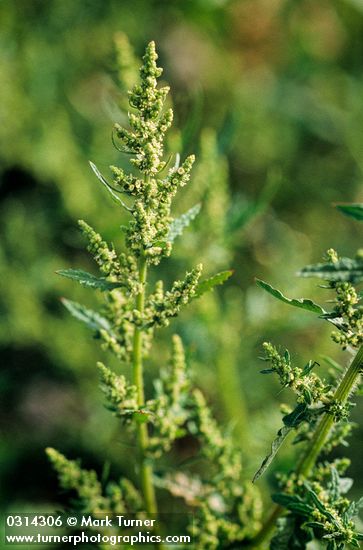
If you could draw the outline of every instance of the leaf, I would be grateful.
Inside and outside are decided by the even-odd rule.
[[[198,298],[208,291],[213,289],[216,286],[222,284],[232,276],[234,270],[227,270],[229,271],[224,271],[217,274],[205,280],[198,284],[196,291],[193,298]]]
[[[103,176],[93,162],[89,161],[89,163],[93,171],[101,183],[104,185],[111,195],[115,203],[116,202],[122,205],[127,211],[131,212],[132,210],[133,209],[129,208],[113,190],[112,187]]]
[[[363,221],[363,204],[359,203],[355,203],[357,204],[337,204],[335,205],[338,210],[347,216],[354,218],[354,219],[359,221]]]
[[[284,296],[281,292],[262,280],[256,279],[256,284],[262,288],[270,294],[281,301],[295,307],[299,308],[316,313],[323,314],[327,313],[322,307],[311,300],[302,298],[298,299],[291,299]]]
[[[310,516],[314,509],[313,507],[305,502],[297,495],[291,495],[284,493],[277,493],[272,495],[272,500],[276,503],[299,515],[306,517]]]
[[[305,525],[314,529],[322,530],[323,531],[325,527],[323,523],[315,521],[308,521],[310,522],[306,522]]]
[[[272,495],[272,500],[276,503],[289,509],[291,504],[302,503],[303,503],[303,501],[300,496],[296,495],[292,495],[284,493],[276,493]]]
[[[201,207],[200,202],[183,214],[171,222],[167,238],[167,242],[173,243],[176,237],[182,235],[183,231],[191,222],[197,216],[200,211]]]
[[[290,428],[295,428],[302,422],[307,418],[307,405],[304,403],[299,403],[296,407],[291,413],[284,416],[283,419],[284,425]]]
[[[298,276],[303,277],[316,277],[331,282],[350,282],[354,284],[363,281],[363,261],[349,258],[340,258],[339,260],[333,263],[320,263],[306,266],[302,270],[298,272]]]
[[[276,437],[272,443],[270,453],[265,458],[262,463],[260,467],[255,474],[253,478],[253,483],[255,483],[264,473],[272,462],[277,453],[284,441],[287,436],[292,429],[292,428],[287,426],[283,426],[278,432]]]
[[[301,376],[304,377],[310,374],[310,373],[315,366],[316,365],[318,365],[318,363],[314,361],[310,360],[309,361],[304,367],[302,371]]]
[[[312,489],[311,485],[307,482],[305,482],[304,485],[307,492],[307,496],[309,497],[311,501],[320,512],[327,517],[329,521],[333,523],[335,526],[339,528],[339,526],[336,519],[332,513],[328,510],[324,502],[321,501],[318,496],[316,492]]]
[[[73,316],[77,319],[84,323],[90,328],[97,331],[102,330],[110,331],[110,325],[107,319],[106,319],[93,310],[88,309],[84,306],[76,302],[63,298],[61,298],[62,303],[71,314]]]
[[[60,275],[77,281],[83,286],[101,290],[102,291],[111,290],[119,287],[124,285],[119,282],[114,282],[108,281],[103,278],[99,278],[85,271],[78,269],[67,269],[55,271]]]

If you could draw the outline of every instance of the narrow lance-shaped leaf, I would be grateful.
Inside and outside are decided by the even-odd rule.
[[[216,286],[222,284],[232,276],[234,270],[227,270],[229,271],[224,271],[217,274],[205,280],[198,284],[196,291],[193,298],[198,298],[208,291],[213,289]]]
[[[344,214],[355,219],[359,221],[363,221],[363,205],[362,203],[359,203],[355,204],[337,204],[335,205],[338,210]]]
[[[272,500],[276,503],[299,515],[301,515],[305,517],[309,517],[314,510],[314,508],[305,502],[297,495],[292,495],[284,493],[276,493],[272,495]]]
[[[287,426],[283,426],[278,432],[276,438],[273,440],[270,453],[266,456],[262,463],[260,467],[255,474],[253,478],[253,483],[255,483],[264,473],[272,462],[278,451],[289,433],[293,429]]]
[[[173,220],[170,225],[168,234],[167,241],[172,243],[178,236],[182,235],[183,231],[199,213],[202,206],[198,203],[186,212],[179,217]]]
[[[257,285],[279,300],[292,306],[323,315],[326,313],[322,307],[311,300],[302,298],[298,299],[292,299],[288,298],[282,294],[282,292],[263,281],[257,278],[256,280]]]
[[[308,414],[307,405],[304,403],[298,403],[294,410],[290,413],[284,416],[283,419],[284,425],[290,428],[298,428],[299,424],[308,418]]]
[[[113,190],[111,186],[103,176],[93,162],[89,161],[89,163],[93,171],[101,183],[104,185],[111,195],[115,203],[116,202],[122,205],[127,211],[131,212],[132,210],[133,209],[129,208]]]
[[[120,282],[116,282],[108,281],[103,278],[99,278],[89,273],[79,269],[66,269],[56,271],[56,273],[62,276],[69,278],[78,282],[83,286],[91,288],[98,289],[102,291],[109,291],[124,285]]]
[[[102,330],[110,331],[110,325],[107,319],[106,319],[96,312],[87,308],[79,303],[63,298],[61,300],[63,304],[66,308],[75,318],[84,323],[90,328],[97,331]]]
[[[302,270],[298,272],[298,276],[303,277],[314,277],[334,282],[349,282],[356,284],[363,281],[363,259],[357,259],[345,258],[343,257],[333,263],[320,263],[306,266]]]
[[[339,524],[334,516],[326,506],[325,502],[322,502],[316,493],[312,488],[309,482],[304,481],[304,486],[306,490],[306,493],[311,503],[323,514],[334,524],[339,528]]]

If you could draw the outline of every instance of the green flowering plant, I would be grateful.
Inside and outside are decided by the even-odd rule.
[[[100,384],[107,407],[137,444],[135,480],[123,477],[117,481],[100,481],[95,471],[82,468],[78,460],[70,460],[54,449],[47,450],[62,487],[76,494],[72,507],[90,514],[105,512],[117,513],[156,514],[160,508],[159,491],[166,490],[195,513],[191,528],[196,549],[241,548],[302,549],[314,540],[325,544],[328,550],[341,550],[347,546],[358,547],[362,538],[354,522],[363,501],[351,502],[346,495],[353,481],[344,476],[350,461],[344,458],[329,460],[328,454],[338,445],[345,444],[354,426],[350,421],[351,397],[358,385],[363,363],[363,316],[358,285],[363,279],[362,255],[359,251],[355,259],[339,258],[335,251],[329,249],[324,263],[305,267],[299,274],[304,277],[316,276],[326,282],[325,287],[335,293],[332,311],[327,311],[310,299],[290,299],[264,281],[257,280],[258,285],[279,300],[315,314],[334,325],[333,341],[355,356],[346,370],[328,358],[331,369],[325,378],[318,374],[319,365],[313,360],[302,366],[296,365],[287,350],[282,352],[270,343],[263,344],[267,366],[263,373],[276,375],[283,388],[289,388],[296,396],[295,407],[282,406],[282,425],[266,457],[254,477],[255,482],[266,471],[288,436],[294,434],[293,443],[302,447],[297,468],[288,474],[279,475],[279,492],[273,495],[276,507],[264,523],[261,498],[256,486],[245,480],[240,451],[217,424],[202,392],[194,386],[180,336],[172,335],[170,363],[161,366],[152,391],[145,385],[145,365],[154,348],[156,329],[165,327],[190,303],[229,278],[232,271],[223,271],[201,281],[202,265],[197,265],[165,289],[163,281],[157,280],[151,285],[148,273],[171,255],[174,243],[200,213],[200,201],[175,219],[172,213],[173,200],[178,190],[189,182],[194,159],[193,154],[180,163],[179,155],[164,160],[165,138],[173,119],[172,109],[163,110],[169,87],[157,87],[161,69],[157,67],[154,42],[148,45],[140,72],[140,82],[135,84],[135,58],[124,36],[117,36],[120,85],[122,90],[133,83],[129,97],[128,128],[115,124],[113,141],[119,151],[130,156],[132,172],[111,165],[112,180],[106,179],[92,162],[90,167],[113,200],[130,218],[121,228],[126,246],[120,253],[84,221],[78,222],[89,250],[99,268],[99,276],[77,269],[60,270],[59,274],[99,292],[104,299],[100,310],[96,311],[65,298],[62,303],[74,317],[88,326],[103,347],[117,358],[123,371],[117,372],[98,361]],[[172,450],[176,441],[187,435],[198,441],[198,459],[208,464],[208,476],[179,465],[157,474],[157,462]],[[233,216],[213,229],[219,239],[231,225],[241,227],[265,206],[268,198],[264,197],[241,216]],[[362,205],[338,205],[339,210],[356,219],[363,219]],[[211,134],[204,134],[204,145],[213,146]],[[212,192],[207,199],[207,207],[214,209]],[[200,168],[197,179],[201,185],[204,169]],[[271,196],[274,185],[267,187],[266,195]],[[123,373],[131,370],[131,380]],[[214,167],[221,166],[214,158]]]
[[[61,270],[57,273],[103,294],[104,302],[99,312],[64,298],[63,304],[75,318],[87,325],[105,349],[115,355],[124,370],[131,367],[131,379],[98,362],[102,390],[108,408],[137,442],[137,482],[122,478],[119,482],[101,483],[94,471],[84,470],[77,461],[69,460],[56,450],[48,449],[48,455],[58,474],[62,488],[76,493],[77,499],[73,506],[89,513],[120,511],[156,514],[159,508],[156,488],[166,489],[173,495],[183,498],[196,514],[193,530],[196,548],[216,548],[252,538],[260,527],[260,499],[257,489],[243,481],[240,455],[230,439],[220,430],[201,392],[194,387],[186,362],[182,341],[177,335],[173,335],[170,364],[160,368],[159,376],[154,382],[154,393],[145,387],[145,361],[152,352],[157,328],[168,326],[183,308],[230,277],[232,271],[223,271],[201,281],[202,265],[198,264],[165,290],[162,280],[157,280],[152,288],[147,273],[171,254],[174,242],[199,213],[200,205],[196,205],[175,219],[172,214],[172,202],[178,190],[188,183],[195,158],[191,154],[181,164],[178,155],[170,168],[164,158],[165,136],[172,123],[173,111],[164,107],[169,87],[157,87],[162,71],[157,65],[155,46],[152,41],[147,47],[140,72],[140,82],[136,83],[129,94],[128,129],[116,124],[114,128],[114,142],[119,151],[129,155],[133,171],[127,173],[121,167],[111,166],[112,181],[104,177],[92,162],[91,168],[112,199],[129,217],[128,224],[121,227],[126,249],[120,253],[83,220],[78,223],[87,243],[87,248],[99,267],[100,277],[78,269]],[[171,450],[175,441],[187,434],[196,439],[200,447],[200,459],[210,462],[210,471],[207,478],[179,468],[162,476],[155,475],[155,462]],[[118,55],[122,73],[121,51],[124,46],[123,37],[118,37]],[[133,77],[131,54],[129,50],[125,62],[130,69],[129,80]]]
[[[347,547],[359,548],[363,535],[357,531],[355,520],[363,503],[363,499],[351,503],[346,495],[354,481],[344,476],[350,461],[344,458],[329,460],[329,454],[337,445],[345,444],[355,425],[350,421],[351,399],[358,388],[363,367],[363,308],[360,303],[362,294],[357,287],[363,280],[363,264],[361,251],[357,251],[356,258],[340,258],[334,249],[329,249],[323,263],[307,266],[298,273],[303,277],[317,277],[325,282],[322,288],[334,292],[333,307],[330,312],[308,299],[290,299],[264,281],[256,280],[259,286],[276,298],[292,306],[316,313],[323,319],[333,324],[332,340],[354,356],[348,367],[344,368],[327,357],[328,364],[331,368],[326,379],[317,374],[318,364],[312,360],[302,367],[294,365],[287,349],[282,353],[270,343],[264,343],[264,360],[269,363],[269,368],[262,370],[263,374],[275,373],[283,388],[289,388],[296,394],[296,406],[292,409],[283,405],[283,425],[272,444],[271,451],[255,474],[255,481],[266,471],[290,432],[294,434],[293,444],[299,444],[302,448],[296,469],[288,474],[279,476],[280,492],[271,496],[277,505],[254,541],[255,546],[264,548],[274,532],[269,548],[275,550],[289,548],[304,549],[312,540],[318,540],[329,550],[341,550]],[[342,212],[358,220],[362,220],[363,205],[338,205]]]

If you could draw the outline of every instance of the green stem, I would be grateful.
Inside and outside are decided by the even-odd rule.
[[[154,488],[152,480],[153,476],[152,464],[147,459],[146,453],[149,443],[149,438],[146,423],[141,423],[137,425],[137,435],[141,464],[140,468],[141,472],[141,484],[146,507],[146,511],[150,514],[157,514],[157,506]],[[141,410],[145,405],[144,383],[143,370],[143,332],[141,328],[135,327],[133,346],[133,382],[137,388],[137,398],[138,406]],[[137,296],[136,301],[136,309],[141,313],[141,318],[144,311],[145,297],[145,289],[147,274],[147,265],[146,260],[142,258],[140,261],[139,270],[140,291]]]
[[[298,466],[296,472],[297,476],[308,477],[316,462],[326,442],[334,423],[334,418],[330,413],[325,413],[317,427],[309,446]],[[344,405],[349,397],[355,386],[362,371],[363,365],[363,346],[361,346],[355,356],[351,364],[346,371],[334,394],[333,400],[337,403]],[[277,520],[284,512],[284,508],[280,506],[276,506],[273,510],[270,516],[253,542],[251,548],[257,548],[262,544],[268,541],[273,531]]]
[[[322,418],[317,428],[306,453],[303,457],[297,469],[297,475],[307,477],[310,473],[317,460],[317,459],[323,448],[331,430],[334,424],[334,418],[330,413],[325,413]],[[363,364],[363,346],[361,346],[355,356],[351,364],[345,373],[335,392],[333,399],[336,403],[344,405],[353,390],[362,370]]]

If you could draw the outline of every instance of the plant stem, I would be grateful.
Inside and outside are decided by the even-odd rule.
[[[297,475],[307,477],[310,473],[320,453],[323,448],[331,430],[334,424],[334,418],[330,413],[325,413],[316,429],[310,445],[306,453],[303,457],[297,469]],[[362,370],[363,364],[363,346],[361,346],[355,356],[351,364],[346,371],[335,392],[333,399],[336,403],[345,404],[357,381]]]
[[[308,477],[316,462],[324,446],[334,424],[334,418],[330,413],[325,413],[317,427],[309,446],[306,452],[303,456],[297,468],[296,473],[299,476]],[[335,392],[333,399],[336,403],[345,404],[355,386],[362,371],[363,365],[363,346],[361,346],[357,352],[352,362],[346,371]],[[275,526],[276,521],[284,512],[284,508],[278,505],[273,510],[270,516],[252,543],[251,548],[257,548],[269,540]]]
[[[140,468],[141,472],[141,484],[146,507],[146,511],[150,514],[157,514],[157,506],[154,488],[152,480],[153,474],[152,467],[146,456],[146,450],[148,446],[148,432],[146,423],[137,423],[137,435],[141,464]],[[143,342],[143,332],[141,328],[135,327],[133,346],[133,382],[137,388],[137,402],[140,409],[144,408],[145,402],[143,368],[143,352],[142,348]],[[147,265],[146,260],[142,258],[139,265],[139,280],[141,288],[136,300],[136,308],[142,316],[144,310],[145,296],[145,287],[147,276]]]

